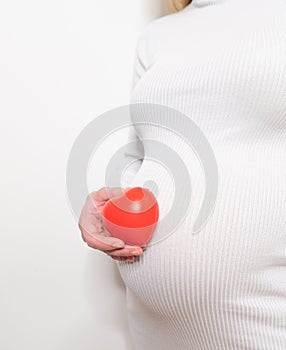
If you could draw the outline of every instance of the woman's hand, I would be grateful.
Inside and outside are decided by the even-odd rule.
[[[115,260],[135,262],[137,256],[140,256],[147,247],[143,247],[126,245],[122,240],[110,236],[105,230],[102,221],[101,212],[106,202],[111,198],[122,195],[122,188],[118,187],[102,187],[100,190],[90,193],[87,198],[85,205],[82,209],[78,224],[82,235],[82,239],[86,242],[89,247],[99,250],[107,254]]]

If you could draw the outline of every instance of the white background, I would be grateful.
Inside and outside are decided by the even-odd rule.
[[[87,247],[82,241],[66,197],[65,179],[66,163],[73,142],[81,130],[95,117],[111,109],[128,103],[136,41],[140,32],[149,21],[165,13],[166,9],[159,0],[110,0],[106,1],[92,0],[11,0],[0,2],[0,111],[1,120],[0,137],[1,155],[0,288],[0,348],[4,350],[92,350],[128,350],[132,349],[127,323],[125,304],[125,289],[114,261],[103,253]],[[93,190],[104,185],[104,170],[99,161],[97,175],[93,180]]]

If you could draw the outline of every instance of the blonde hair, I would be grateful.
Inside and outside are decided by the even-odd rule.
[[[169,2],[171,6],[173,9],[173,10],[177,11],[181,10],[185,7],[190,3],[191,3],[192,0],[169,0]]]

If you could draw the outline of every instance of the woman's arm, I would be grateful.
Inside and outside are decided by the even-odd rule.
[[[127,143],[132,142],[130,141],[136,140],[136,142],[134,142],[129,145],[127,145],[127,149],[125,150],[124,155],[128,160],[128,165],[130,162],[130,164],[122,176],[121,181],[122,186],[123,188],[128,187],[130,187],[130,185],[137,172],[138,172],[142,164],[144,156],[144,150],[142,141],[140,141],[140,139],[137,134],[135,129],[134,126],[131,126],[128,132],[128,134]]]
[[[137,134],[135,127],[131,125],[131,126],[128,132],[127,143],[133,140],[137,141],[129,145],[123,155],[128,158],[130,164],[127,169],[124,173],[122,177],[122,187],[130,187],[130,185],[137,172],[138,172],[142,164],[144,157],[144,148],[142,142]],[[148,67],[147,57],[146,40],[146,27],[141,34],[137,42],[134,58],[133,73],[132,78],[130,98],[130,102],[134,104],[134,93],[136,88],[139,81],[146,72]]]

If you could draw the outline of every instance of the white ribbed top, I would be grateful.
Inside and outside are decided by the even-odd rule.
[[[204,194],[204,178],[197,158],[186,145],[148,125],[133,128],[129,137],[153,138],[173,148],[187,164],[192,178],[193,194],[190,212],[178,230],[158,244],[150,245],[137,262],[116,262],[127,289],[127,302],[130,327],[135,350],[286,350],[286,344],[286,80],[286,0],[194,0],[183,11],[156,19],[146,26],[138,41],[131,101],[161,104],[181,111],[195,122],[205,134],[215,154],[219,173],[218,195],[213,214],[201,232],[195,236],[190,233]],[[125,175],[123,186],[143,185],[148,180],[155,181],[159,189],[158,198],[161,218],[167,214],[174,196],[174,185],[168,171],[158,163],[146,159],[133,163]],[[134,158],[140,153],[135,148],[125,155]],[[158,229],[152,239],[156,240],[165,234]]]

